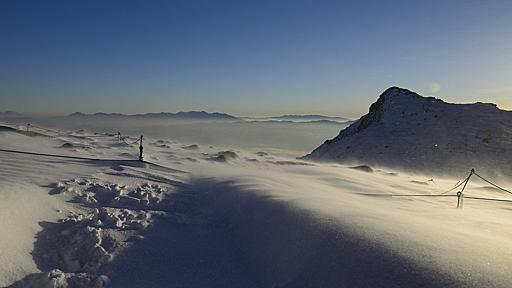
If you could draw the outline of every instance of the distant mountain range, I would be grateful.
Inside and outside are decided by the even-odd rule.
[[[334,125],[338,125],[343,124],[348,125],[352,123],[354,121],[342,121],[344,122],[329,120],[304,120],[300,121],[282,120],[271,118],[273,119],[257,119],[257,120],[249,118],[244,118],[246,119],[241,120],[250,123],[266,123],[287,124],[319,124]]]
[[[24,117],[24,115],[13,111],[6,111],[4,112],[0,112],[0,118],[20,118]]]
[[[272,117],[238,117],[226,113],[199,111],[189,111],[185,112],[178,112],[174,113],[166,112],[155,113],[135,114],[109,113],[97,112],[99,113],[89,113],[75,112],[65,116],[60,116],[56,118],[66,117],[79,118],[89,118],[93,117],[98,118],[119,118],[142,119],[159,119],[182,120],[213,120],[261,122],[300,123],[335,124],[351,122],[351,120],[343,117],[319,115],[283,115]],[[8,111],[4,112],[0,112],[0,118],[6,119],[25,118],[29,119],[31,117],[12,111]]]
[[[349,121],[351,120],[343,117],[334,116],[330,116],[318,115],[313,114],[311,115],[284,115],[272,117],[268,117],[266,118],[274,119],[278,119],[294,121],[316,121],[327,120],[339,122],[344,122]]]
[[[297,115],[293,114],[291,115],[270,116],[266,117],[247,117],[241,118],[247,121],[258,122],[280,122],[285,123],[283,122],[294,123],[317,123],[332,124],[353,122],[350,119],[342,117],[335,116],[315,115]]]
[[[101,113],[87,114],[79,112],[76,112],[69,115],[66,117],[104,117],[121,118],[125,117],[143,119],[172,119],[195,120],[239,120],[240,118],[224,113],[200,111],[190,111],[186,112],[179,112],[175,113],[163,112],[157,113],[135,114],[131,115],[116,113]]]

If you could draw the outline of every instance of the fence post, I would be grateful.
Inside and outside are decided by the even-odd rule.
[[[457,204],[457,208],[463,209],[464,193],[462,191],[458,191],[460,192],[457,192],[457,199],[458,197]]]
[[[143,158],[143,135],[140,136],[139,145],[140,143],[139,148],[140,153],[139,156],[139,161],[143,162],[144,161]]]
[[[461,191],[457,192],[457,199],[458,197],[457,204],[457,208],[463,208],[464,192],[465,189],[470,179],[475,173],[474,167],[473,170],[472,168],[469,175],[466,179],[463,187]]]
[[[121,134],[122,133],[118,132],[118,142],[122,141],[121,140]]]
[[[30,127],[30,123],[27,123],[26,126],[26,131],[29,132]]]

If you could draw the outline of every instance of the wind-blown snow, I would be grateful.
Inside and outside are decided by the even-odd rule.
[[[459,179],[426,177],[370,167],[354,167],[335,164],[315,163],[289,158],[264,150],[257,151],[178,142],[172,139],[144,138],[145,160],[152,163],[138,163],[137,144],[128,145],[112,137],[97,137],[89,131],[46,133],[49,137],[37,137],[6,131],[0,133],[0,148],[106,159],[99,161],[57,158],[0,152],[0,230],[5,236],[0,237],[0,286],[27,287],[508,287],[511,282],[512,236],[511,204],[466,200],[464,209],[455,209],[457,197],[393,198],[383,196],[391,194],[437,194],[452,188]],[[508,194],[490,188],[488,184],[472,180],[466,190],[467,195],[511,199]],[[382,197],[372,197],[359,194],[378,194]],[[510,182],[503,179],[502,184],[509,187]]]

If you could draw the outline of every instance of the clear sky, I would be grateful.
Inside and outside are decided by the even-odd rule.
[[[187,110],[221,111],[237,115],[267,115],[285,113],[318,113],[353,117],[365,113],[369,105],[389,86],[401,86],[423,94],[436,96],[450,102],[494,102],[504,109],[512,109],[512,1],[428,1],[243,1],[190,0],[178,1],[107,1],[78,0],[46,1],[0,0],[0,110],[13,110],[26,113],[113,112],[134,113]]]

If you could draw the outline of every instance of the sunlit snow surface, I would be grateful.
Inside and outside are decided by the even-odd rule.
[[[13,287],[121,287],[509,287],[512,282],[512,204],[466,200],[463,209],[456,209],[456,197],[408,197],[398,198],[365,196],[360,194],[431,194],[442,193],[455,185],[459,179],[443,178],[399,173],[377,167],[355,169],[342,165],[313,163],[297,160],[281,149],[243,149],[238,145],[211,146],[204,143],[182,143],[164,137],[144,137],[144,159],[154,164],[141,164],[134,160],[138,157],[138,144],[128,145],[114,137],[94,137],[94,131],[62,131],[58,133],[39,131],[53,137],[32,137],[13,132],[0,132],[0,148],[105,159],[109,161],[91,161],[6,153],[0,152],[0,262],[0,286],[7,286],[20,279]],[[512,199],[509,195],[474,179],[466,189],[467,195],[505,199]],[[511,187],[510,183],[503,181],[501,185]]]

